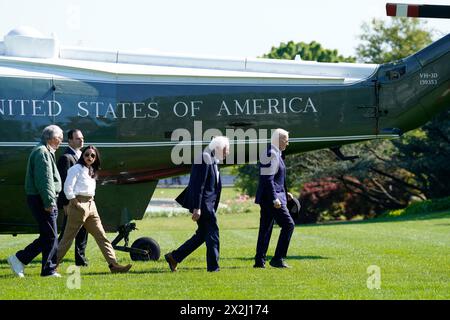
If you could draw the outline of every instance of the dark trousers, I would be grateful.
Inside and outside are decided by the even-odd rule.
[[[78,266],[82,266],[88,263],[87,262],[85,255],[86,245],[87,247],[88,234],[85,228],[81,227],[75,238],[75,264]],[[63,237],[67,222],[67,215],[64,214],[63,222],[60,234],[58,240],[59,243]]]
[[[200,219],[197,221],[198,227],[195,234],[171,254],[177,262],[181,262],[189,255],[204,243],[206,243],[207,251],[207,271],[213,271],[219,268],[219,252],[220,248],[219,239],[219,229],[217,224],[217,220],[215,212],[207,211],[205,207],[203,210],[202,208]]]
[[[39,195],[27,195],[27,203],[34,217],[38,223],[40,236],[34,241],[22,250],[16,253],[17,258],[25,265],[29,264],[35,257],[42,253],[42,263],[41,276],[45,276],[53,274],[56,268],[57,252],[58,241],[57,226],[56,222],[58,214],[58,210],[56,208],[50,213],[45,211],[43,202]]]
[[[265,261],[273,228],[274,220],[281,228],[281,230],[273,259],[278,260],[286,257],[291,237],[293,233],[295,225],[293,220],[284,204],[279,210],[269,205],[261,205],[261,211],[259,232],[256,250],[255,263],[261,263]]]

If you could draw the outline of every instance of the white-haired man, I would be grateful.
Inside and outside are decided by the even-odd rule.
[[[59,147],[63,139],[63,132],[61,128],[55,125],[51,125],[44,128],[42,134],[41,141],[32,151],[28,159],[27,169],[25,181],[25,189],[27,197],[27,203],[32,213],[38,224],[40,236],[33,242],[24,249],[19,251],[14,255],[8,257],[8,262],[15,273],[20,277],[24,277],[24,266],[28,264],[38,255],[42,252],[42,261],[41,276],[61,277],[56,271],[56,258],[58,242],[57,226],[56,222],[58,213],[57,204],[58,193],[62,190],[61,179],[57,167],[55,157],[55,152]]]
[[[287,192],[286,181],[286,169],[282,155],[282,151],[284,151],[289,143],[289,135],[287,131],[279,128],[274,131],[271,138],[271,144],[266,153],[262,155],[259,163],[260,169],[259,182],[255,202],[261,206],[260,224],[254,266],[256,268],[264,268],[266,256],[275,220],[281,229],[275,253],[270,262],[270,266],[278,268],[289,268],[289,266],[284,260],[287,254],[288,249],[291,237],[293,233],[295,224],[287,208],[287,201],[293,196]]]
[[[181,262],[189,255],[204,243],[206,243],[207,251],[207,271],[212,272],[219,271],[219,231],[216,214],[217,209],[220,199],[221,190],[222,186],[218,168],[218,162],[224,159],[229,153],[229,141],[227,137],[221,136],[214,138],[203,152],[202,157],[200,161],[195,161],[192,167],[189,184],[185,190],[175,200],[192,213],[192,220],[197,222],[198,228],[193,236],[177,249],[165,255],[165,258],[172,272],[177,270],[177,264]]]

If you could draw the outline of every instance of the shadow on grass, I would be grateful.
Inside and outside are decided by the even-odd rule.
[[[437,219],[450,218],[450,211],[443,211],[439,212],[435,212],[435,213],[411,215],[395,217],[382,217],[364,220],[352,221],[334,221],[312,224],[297,224],[296,227],[321,227],[325,226],[348,225],[366,224],[379,223],[400,222],[409,221],[413,221],[432,220]],[[450,224],[440,224],[443,225],[450,225]]]
[[[132,268],[129,272],[125,273],[123,273],[123,275],[127,275],[152,274],[161,274],[169,272],[172,272],[169,270],[144,270],[134,271]],[[98,272],[81,272],[82,277],[83,276],[94,276],[101,275],[103,276],[108,275],[117,276],[115,275],[120,275],[120,273],[114,274],[109,271],[105,270],[106,271]]]
[[[169,268],[165,269],[154,269],[134,271],[132,269],[127,273],[126,274],[130,275],[155,274],[179,273],[182,273],[192,271],[204,271],[206,274],[207,270],[206,267],[187,267],[179,266],[177,272],[172,272]],[[104,272],[82,272],[83,277],[84,276],[107,275],[111,274],[110,272],[106,271]],[[222,265],[219,269],[224,270],[248,269],[244,266],[240,267],[234,266],[222,267]]]
[[[6,269],[11,267],[9,265],[7,259],[0,259],[0,269]],[[40,267],[42,263],[41,260],[34,260],[27,265],[25,266],[28,267],[38,266]]]
[[[207,272],[207,270],[206,266],[204,267],[187,267],[179,266],[178,269],[178,271],[174,273],[182,272],[195,271],[204,271],[204,272],[209,274],[215,272]],[[246,266],[220,266],[220,270],[222,271],[227,270],[248,269],[248,267]],[[170,270],[167,271],[171,272]]]
[[[314,256],[308,255],[310,256],[287,256],[286,258],[287,260],[291,259],[296,260],[314,260],[329,259],[333,259],[329,257],[319,256]],[[254,261],[254,257],[232,257],[230,258],[221,258],[221,260],[235,260],[250,261]],[[268,255],[266,258],[266,261],[270,261],[273,257]]]

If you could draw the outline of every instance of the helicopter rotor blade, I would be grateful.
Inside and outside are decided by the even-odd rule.
[[[405,17],[428,18],[442,18],[446,19],[450,18],[450,6],[444,5],[425,5],[409,4],[387,3],[386,8],[387,16],[400,17]]]

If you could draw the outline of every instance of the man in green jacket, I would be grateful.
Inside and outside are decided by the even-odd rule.
[[[42,133],[41,141],[37,146],[33,148],[28,160],[25,182],[25,189],[27,197],[27,203],[32,213],[38,224],[40,234],[39,238],[30,244],[24,249],[19,251],[14,255],[8,257],[8,262],[14,272],[20,277],[24,277],[24,266],[28,264],[38,255],[42,252],[42,263],[41,276],[60,277],[56,270],[56,257],[58,241],[57,226],[56,222],[58,213],[57,206],[57,197],[62,188],[60,176],[56,165],[55,156],[55,152],[59,147],[63,139],[63,133],[62,129],[55,125],[45,127]]]

